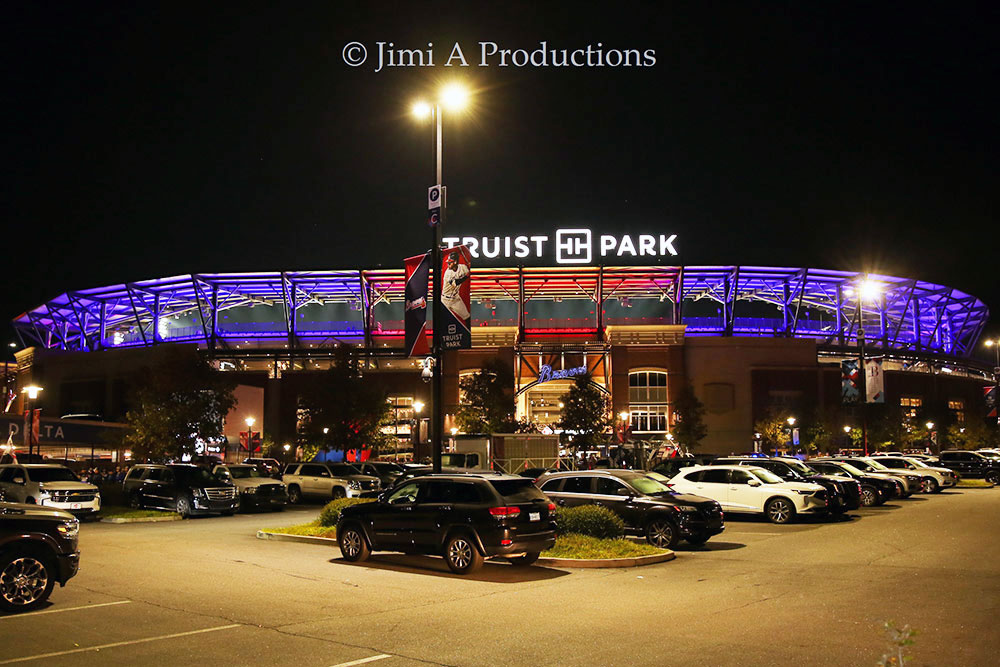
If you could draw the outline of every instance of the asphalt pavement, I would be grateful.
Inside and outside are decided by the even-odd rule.
[[[305,522],[318,515],[319,507],[292,508],[282,513],[241,515],[152,524],[85,524],[81,531],[82,570],[78,576],[53,594],[47,608],[27,615],[0,617],[0,665],[191,665],[402,666],[422,664],[473,665],[874,665],[891,646],[882,623],[908,624],[918,631],[910,665],[995,665],[1000,649],[997,613],[1000,602],[1000,489],[962,489],[908,499],[854,512],[850,520],[832,523],[813,520],[783,527],[727,515],[727,530],[702,548],[680,547],[675,561],[640,568],[584,570],[489,563],[471,578],[452,575],[441,559],[377,553],[367,564],[345,564],[336,548],[256,539],[256,529]]]

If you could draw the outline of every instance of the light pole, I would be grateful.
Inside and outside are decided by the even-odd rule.
[[[442,378],[443,352],[441,342],[442,313],[440,296],[442,284],[441,265],[441,246],[442,230],[446,217],[446,197],[443,192],[440,198],[440,212],[438,220],[431,223],[432,233],[433,303],[432,356],[434,360],[432,387],[433,411],[431,429],[433,473],[441,473],[441,459],[443,435],[443,413]],[[416,103],[411,110],[420,119],[431,115],[435,122],[435,137],[434,146],[436,168],[434,185],[442,187],[443,155],[442,107],[446,107],[454,112],[465,107],[468,97],[467,91],[459,84],[450,84],[441,90],[437,100],[432,103],[421,101]]]
[[[858,293],[857,313],[858,319],[859,371],[860,378],[859,389],[859,400],[861,415],[862,438],[864,455],[868,457],[867,422],[867,371],[865,365],[865,337],[863,315],[863,304],[865,299],[874,300],[882,293],[878,285],[866,276],[859,286]]]
[[[26,400],[26,407],[27,421],[25,434],[28,440],[28,462],[32,463],[32,458],[34,439],[34,417],[32,407],[32,402],[36,399],[43,388],[35,385],[30,385],[23,388],[21,392],[25,394]]]
[[[997,425],[1000,429],[1000,339],[988,339],[984,341],[986,346],[994,349],[995,355],[995,365],[993,369],[994,381],[994,393],[993,404],[990,412],[997,413]]]
[[[794,452],[793,434],[794,430],[794,426],[797,420],[794,416],[790,416],[785,420],[788,425],[789,444],[791,444]],[[777,454],[777,448],[776,450],[776,456]]]
[[[411,421],[411,444],[414,446],[420,442],[420,428],[422,421],[422,417],[420,416],[426,404],[419,400],[415,400],[413,403],[414,417]],[[397,452],[397,461],[398,459],[398,450]]]
[[[249,416],[244,420],[248,427],[247,436],[247,446],[248,458],[253,456],[252,428],[256,420],[253,416]]]

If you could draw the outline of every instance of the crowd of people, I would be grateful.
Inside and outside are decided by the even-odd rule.
[[[96,485],[100,485],[108,483],[122,483],[127,473],[127,468],[119,466],[112,470],[108,469],[103,470],[97,467],[85,468],[79,471],[78,477],[84,482]]]

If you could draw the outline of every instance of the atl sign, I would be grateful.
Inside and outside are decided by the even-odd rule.
[[[615,236],[606,234],[596,235],[590,229],[576,228],[556,230],[554,236],[555,260],[557,264],[590,264],[596,261],[612,258],[619,260],[623,258],[656,258],[676,256],[677,252],[674,246],[677,236],[661,234],[657,235],[644,234]],[[547,235],[524,235],[520,236],[456,237],[445,237],[441,240],[450,248],[459,245],[468,246],[472,258],[499,259],[540,259],[551,252],[551,237]]]

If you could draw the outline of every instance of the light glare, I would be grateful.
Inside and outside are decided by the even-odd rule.
[[[463,109],[468,104],[468,92],[463,86],[453,83],[444,87],[441,92],[441,101],[443,105],[451,111],[455,111]]]
[[[419,119],[423,119],[427,117],[431,114],[431,106],[427,102],[419,101],[412,106],[412,112],[415,117]]]

